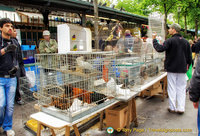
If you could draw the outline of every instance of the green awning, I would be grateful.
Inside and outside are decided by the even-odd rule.
[[[4,6],[0,6],[0,10],[6,11],[10,11],[15,12],[15,9],[11,7]]]

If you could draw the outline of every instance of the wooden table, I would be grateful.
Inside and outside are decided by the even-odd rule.
[[[167,84],[167,72],[164,72],[159,75],[153,78],[155,79],[151,80],[150,81],[145,83],[145,84],[139,87],[141,88],[134,91],[134,87],[132,91],[132,88],[131,91],[129,95],[124,96],[120,96],[116,98],[117,100],[121,101],[128,102],[128,109],[127,116],[126,129],[130,129],[130,123],[131,125],[130,117],[132,113],[133,121],[134,122],[136,127],[138,126],[136,107],[136,102],[135,97],[137,96],[143,91],[156,83],[160,81],[163,81],[164,85],[163,83],[163,92],[162,99],[164,100],[166,92]],[[100,130],[102,130],[103,124],[103,111],[101,112],[100,121]],[[129,135],[129,131],[127,131],[126,135]],[[133,111],[131,114],[131,108],[133,109],[132,112]]]
[[[75,134],[76,136],[80,136],[80,134],[79,132],[76,124],[77,124],[82,121],[96,114],[101,112],[107,108],[108,108],[113,105],[117,103],[119,101],[117,100],[114,101],[110,104],[92,113],[77,120],[72,122],[68,122],[60,119],[56,117],[50,115],[46,113],[42,112],[35,113],[30,116],[33,119],[37,121],[38,121],[37,136],[40,136],[41,134],[41,126],[45,126],[50,128],[52,135],[52,136],[56,136],[55,131],[54,133],[54,129],[60,130],[59,129],[65,128],[65,136],[70,136],[70,127],[73,127],[74,129]]]

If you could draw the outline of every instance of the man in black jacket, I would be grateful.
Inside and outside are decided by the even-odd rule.
[[[12,129],[12,122],[14,107],[14,103],[16,87],[16,77],[17,67],[14,65],[16,64],[15,51],[17,47],[12,41],[11,39],[11,35],[13,30],[13,25],[11,20],[7,18],[4,18],[0,19],[0,29],[2,33],[0,37],[0,129],[6,131],[7,135],[9,136],[13,136],[16,134],[15,133]]]
[[[16,64],[19,68],[16,74],[17,81],[17,85],[16,92],[15,100],[17,104],[22,105],[24,104],[23,100],[22,100],[19,88],[20,83],[19,79],[20,77],[24,77],[25,76],[25,72],[24,65],[22,57],[21,47],[16,37],[17,37],[17,32],[15,28],[13,30],[12,36],[11,34],[12,39],[11,39],[16,46],[17,44],[16,55],[16,63],[18,64]]]
[[[165,69],[167,72],[168,89],[169,101],[169,106],[168,111],[171,112],[176,112],[180,114],[184,114],[185,109],[186,89],[187,81],[186,73],[192,61],[191,50],[189,42],[182,37],[179,33],[181,29],[180,25],[175,23],[170,26],[169,33],[172,37],[168,39],[161,45],[157,42],[156,38],[156,34],[153,34],[153,45],[156,50],[156,51],[161,52],[165,51]]]
[[[191,80],[190,83],[189,87],[188,87],[190,99],[193,103],[194,108],[198,109],[198,116],[197,120],[198,126],[198,130],[200,130],[200,106],[199,102],[200,96],[200,62],[199,57],[198,59],[195,71],[194,72]],[[200,136],[200,131],[198,135],[199,136]]]

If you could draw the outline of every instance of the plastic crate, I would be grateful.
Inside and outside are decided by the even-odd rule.
[[[21,45],[22,55],[24,64],[36,63],[35,62],[35,58],[34,57],[36,52],[35,47],[36,49],[36,45]]]
[[[24,65],[25,64],[35,63],[35,58],[33,57],[31,57],[27,59],[25,58],[23,58]]]
[[[24,51],[31,50],[35,50],[36,46],[37,45],[21,45],[21,50]]]

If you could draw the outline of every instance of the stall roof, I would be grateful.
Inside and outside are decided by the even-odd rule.
[[[34,8],[39,9],[48,9],[52,11],[62,11],[76,13],[80,13],[80,14],[84,13],[90,15],[94,15],[94,8],[92,3],[84,1],[76,0],[29,0],[31,1],[23,0],[8,0],[4,1],[0,1],[1,4],[4,4],[8,6],[14,6],[18,5],[21,6]],[[99,14],[100,17],[105,17],[111,19],[116,19],[122,21],[126,21],[133,22],[141,24],[148,24],[148,18],[146,17],[141,16],[126,12],[127,11],[122,11],[108,7],[102,6],[98,6]]]
[[[7,11],[15,12],[14,11],[16,10],[14,8],[5,6],[0,5],[0,10]]]

